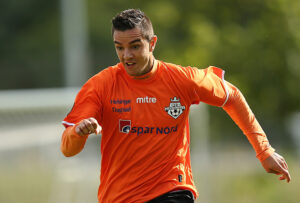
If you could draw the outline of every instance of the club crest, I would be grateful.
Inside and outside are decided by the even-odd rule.
[[[168,114],[169,115],[175,119],[176,119],[182,114],[185,109],[185,106],[182,106],[180,102],[180,98],[175,97],[172,99],[171,97],[171,101],[169,106],[164,108],[166,109],[165,110]]]

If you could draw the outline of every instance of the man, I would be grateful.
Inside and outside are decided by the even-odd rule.
[[[117,65],[109,67],[88,80],[77,95],[74,106],[63,122],[66,128],[62,137],[61,149],[65,156],[72,156],[80,152],[84,146],[89,134],[94,133],[99,134],[102,129],[101,151],[102,155],[100,184],[98,192],[99,202],[127,202],[194,202],[194,198],[198,196],[192,177],[189,148],[190,144],[188,117],[190,105],[202,102],[223,108],[242,130],[256,151],[257,157],[267,172],[281,175],[280,180],[291,181],[287,165],[283,157],[277,154],[270,145],[265,134],[257,121],[239,90],[223,78],[224,71],[213,66],[203,70],[190,67],[183,67],[154,59],[153,52],[158,38],[154,34],[151,22],[141,10],[129,9],[118,14],[112,21],[112,32],[115,49],[120,61]]]

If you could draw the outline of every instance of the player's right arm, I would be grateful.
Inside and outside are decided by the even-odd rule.
[[[103,107],[102,102],[104,97],[106,97],[106,92],[104,91],[104,87],[108,87],[106,83],[107,79],[103,73],[103,71],[90,79],[85,83],[77,95],[73,106],[71,110],[61,123],[66,127],[62,135],[61,144],[61,150],[64,155],[68,157],[73,156],[79,153],[83,148],[87,139],[89,134],[93,133],[100,134],[100,127],[102,119],[102,109]]]
[[[64,131],[62,137],[61,146],[61,150],[63,154],[67,157],[73,156],[79,153],[84,147],[86,141],[88,137],[88,135],[94,133],[99,134],[101,130],[101,128],[96,119],[91,117],[91,118],[81,120],[78,124],[74,125],[75,126],[67,127]]]

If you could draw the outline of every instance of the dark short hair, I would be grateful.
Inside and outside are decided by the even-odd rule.
[[[112,20],[112,34],[113,36],[115,30],[122,31],[138,28],[140,29],[143,36],[143,37],[149,41],[151,40],[154,34],[152,24],[150,20],[141,10],[137,9],[129,9],[123,11],[115,16]]]

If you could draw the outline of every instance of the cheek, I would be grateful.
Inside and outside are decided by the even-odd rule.
[[[150,55],[150,53],[148,49],[144,48],[140,53],[140,56],[144,59],[146,60],[146,58],[147,60]]]
[[[116,52],[116,53],[120,61],[122,60],[122,53],[121,53],[117,51]]]

